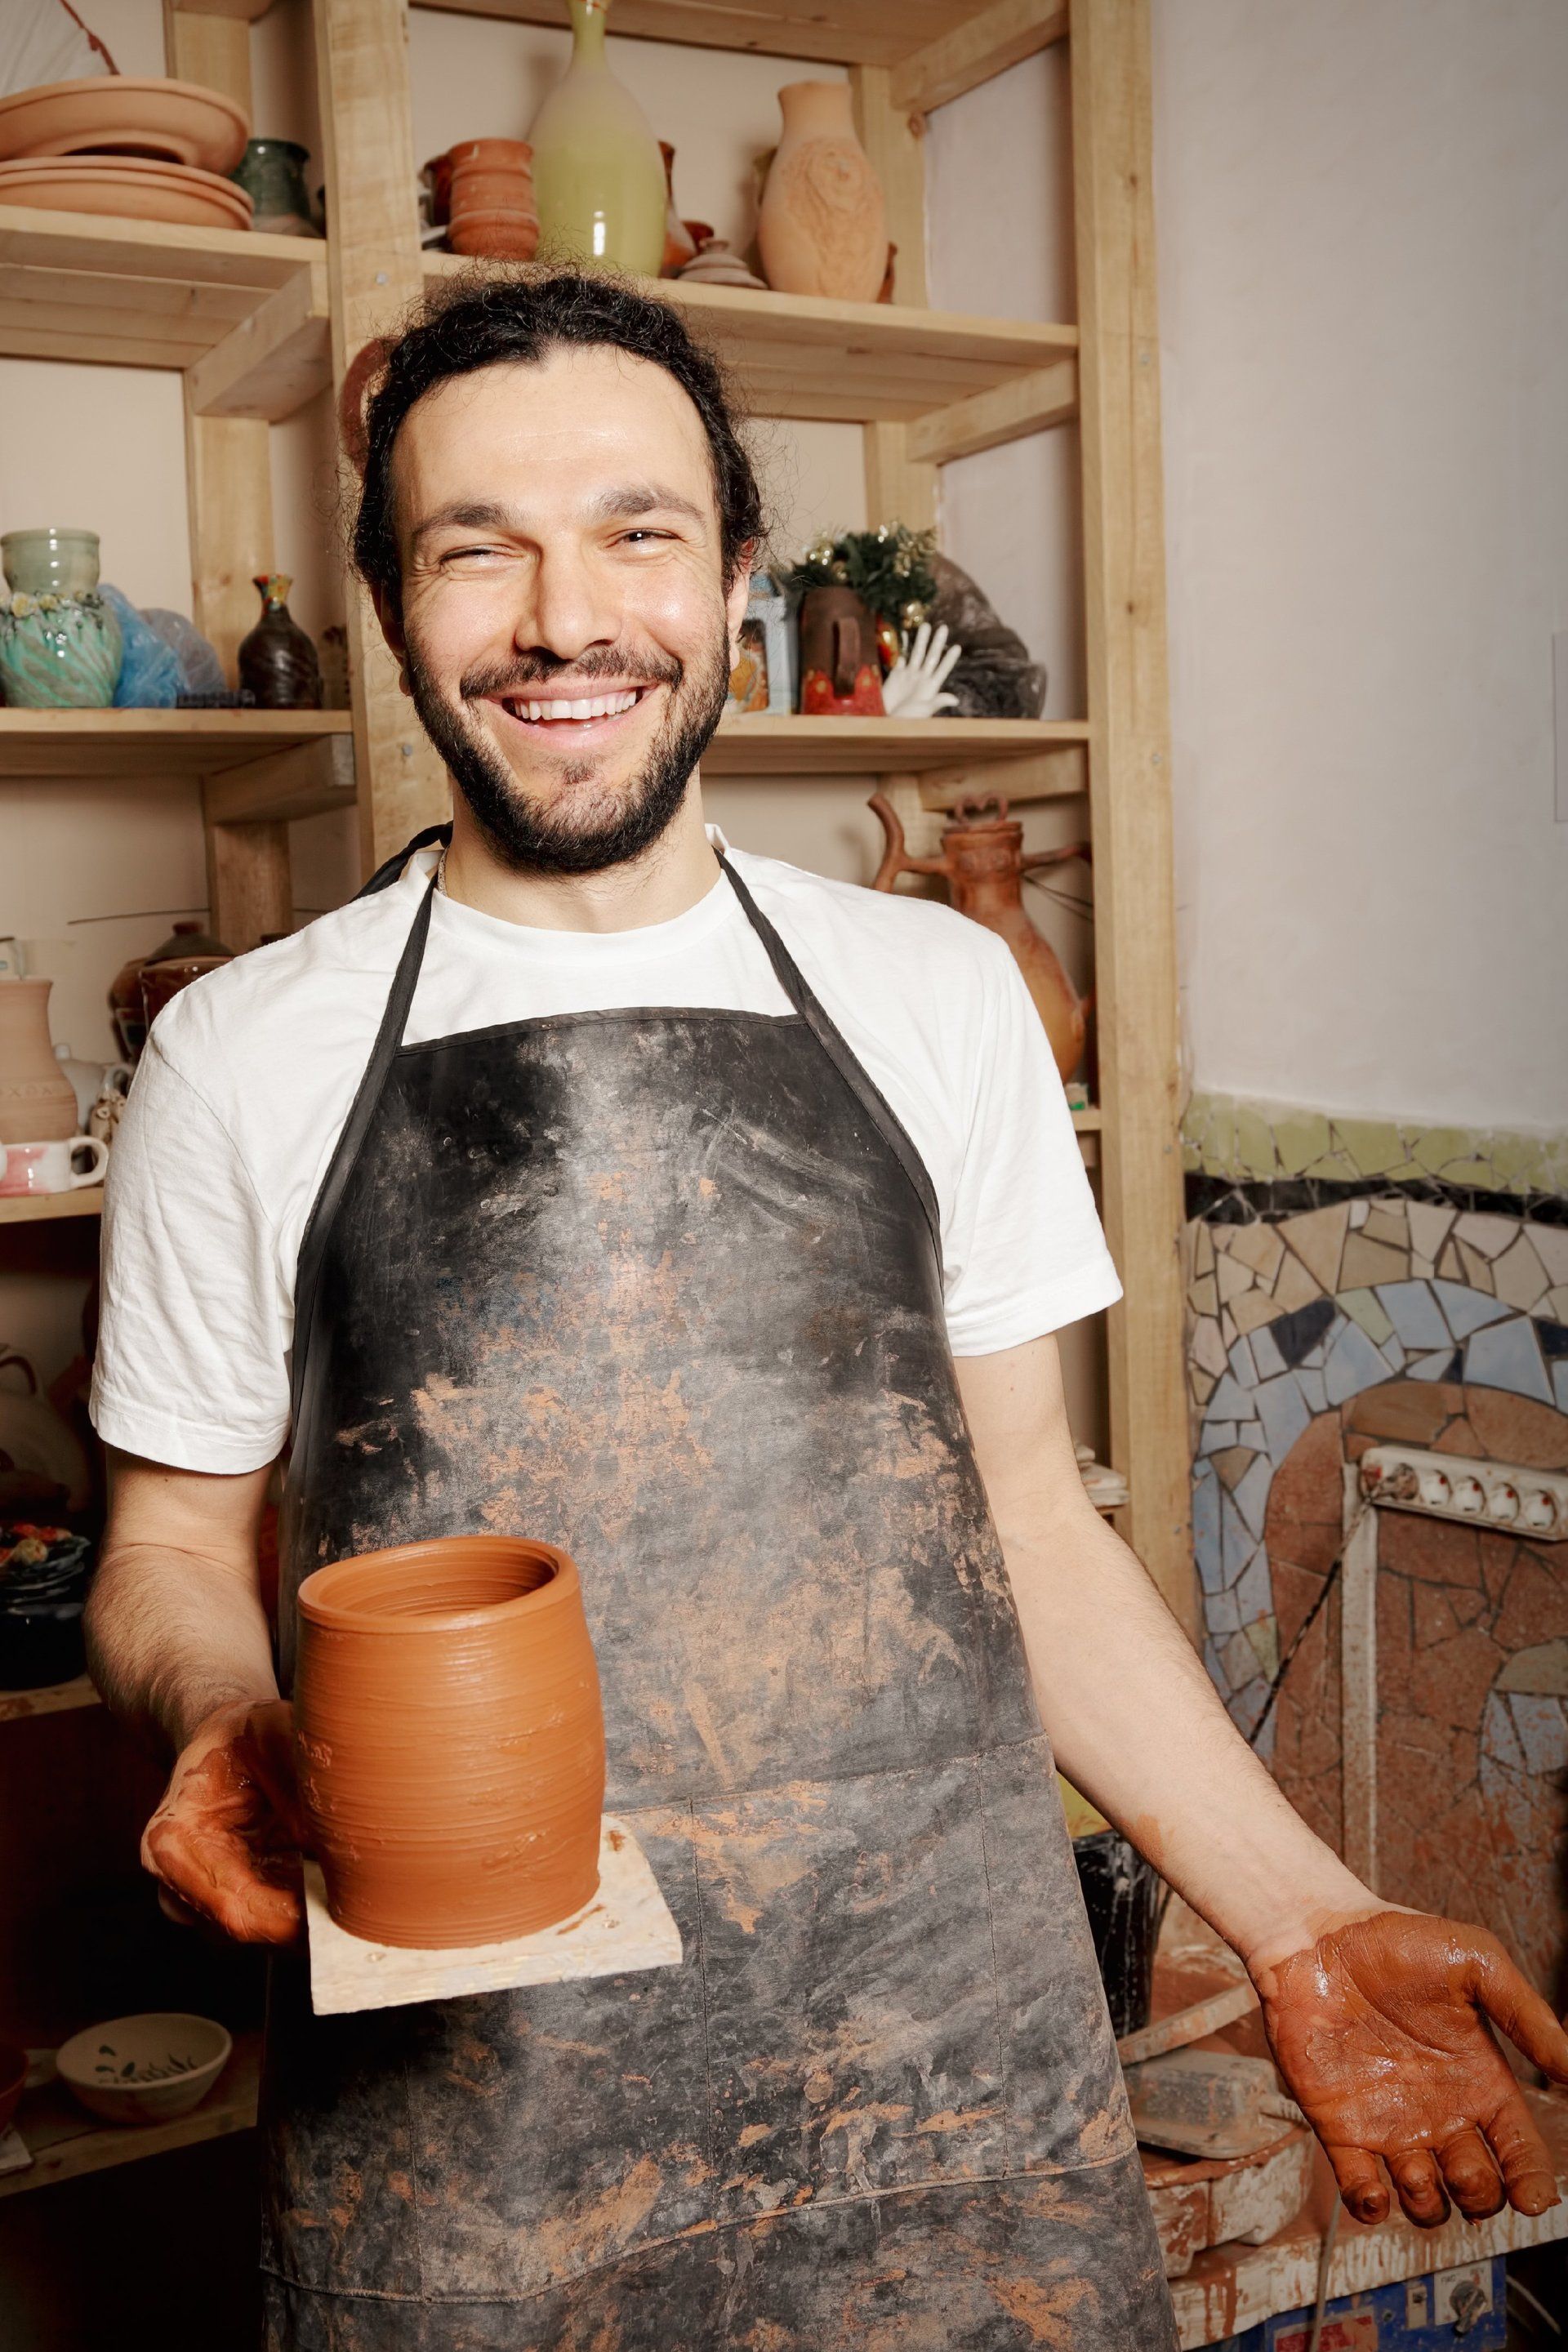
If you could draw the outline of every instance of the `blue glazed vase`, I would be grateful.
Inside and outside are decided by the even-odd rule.
[[[112,704],[121,660],[121,631],[116,615],[98,594],[99,541],[94,532],[49,529],[10,532],[0,538],[0,562],[12,593],[8,605],[0,611],[0,688],[8,706],[22,708],[107,708]]]

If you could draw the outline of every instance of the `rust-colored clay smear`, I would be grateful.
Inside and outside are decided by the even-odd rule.
[[[335,1921],[373,1942],[445,1948],[512,1937],[556,1923],[586,1904],[595,1891],[605,1764],[599,1684],[574,1561],[549,1545],[503,1538],[454,1537],[344,1559],[313,1572],[299,1589],[300,1653],[294,1696],[300,1786]]]
[[[1377,2160],[1382,2158],[1410,2221],[1435,2227],[1448,2218],[1449,2198],[1470,2219],[1486,2218],[1509,2202],[1524,2214],[1539,2215],[1559,2200],[1551,2159],[1493,2031],[1494,2025],[1552,2080],[1568,2084],[1568,2036],[1498,1941],[1485,1931],[1436,1917],[1389,1910],[1330,1929],[1312,1946],[1256,1973],[1268,2034],[1286,2083],[1324,2143],[1346,2207],[1363,2223],[1383,2221],[1391,2202]]]

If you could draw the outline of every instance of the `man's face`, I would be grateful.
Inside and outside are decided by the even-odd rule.
[[[732,634],[745,610],[745,576],[725,590],[713,477],[704,429],[692,402],[664,369],[609,347],[558,347],[540,364],[497,364],[441,384],[415,405],[396,437],[392,473],[402,568],[402,614],[386,623],[421,717],[495,852],[514,868],[591,872],[637,855],[666,829],[723,708]]]

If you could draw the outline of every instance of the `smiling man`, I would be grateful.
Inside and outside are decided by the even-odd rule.
[[[1247,1959],[1288,2084],[1321,2132],[1352,2210],[1421,2221],[1555,2201],[1548,2158],[1487,2019],[1566,2081],[1568,2039],[1489,1936],[1382,1906],[1302,1825],[1243,1743],[1137,1563],[1084,1500],[1050,1335],[1118,1295],[1058,1083],[1022,980],[999,940],[942,907],[880,897],[724,847],[703,826],[698,762],[718,720],[762,516],[719,377],[668,306],[600,279],[558,277],[457,294],[397,342],[372,405],[355,557],[455,790],[450,840],[411,845],[348,907],[185,991],[154,1026],[111,1162],[95,1415],[116,1455],[115,1511],[90,1609],[93,1668],[110,1704],[168,1740],[174,1769],[143,1849],[169,1906],[280,1948],[299,1941],[289,1693],[299,1580],[322,1560],[479,1528],[553,1540],[578,1559],[605,1695],[611,1806],[631,1821],[682,1931],[679,1969],[342,2018],[314,2019],[297,1949],[275,1967],[266,2083],[268,2341],[274,2352],[1170,2352],[1172,2315],[1054,1777],[1052,1755]],[[288,1449],[280,1591],[269,1622],[256,1547],[269,1471]]]

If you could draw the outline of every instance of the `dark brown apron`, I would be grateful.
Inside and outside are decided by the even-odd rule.
[[[428,891],[411,929],[374,1055],[302,1244],[280,1624],[285,1681],[300,1577],[343,1553],[488,1527],[563,1544],[579,1562],[606,1707],[610,1808],[630,1819],[681,1929],[681,1968],[317,2021],[298,1961],[275,1969],[266,2075],[268,2345],[282,2352],[1173,2352],[1171,2311],[1051,1762],[945,1337],[936,1204],[920,1157],[731,867],[724,868],[795,1011],[631,1010],[547,1016],[408,1046],[401,1041],[431,919]]]

